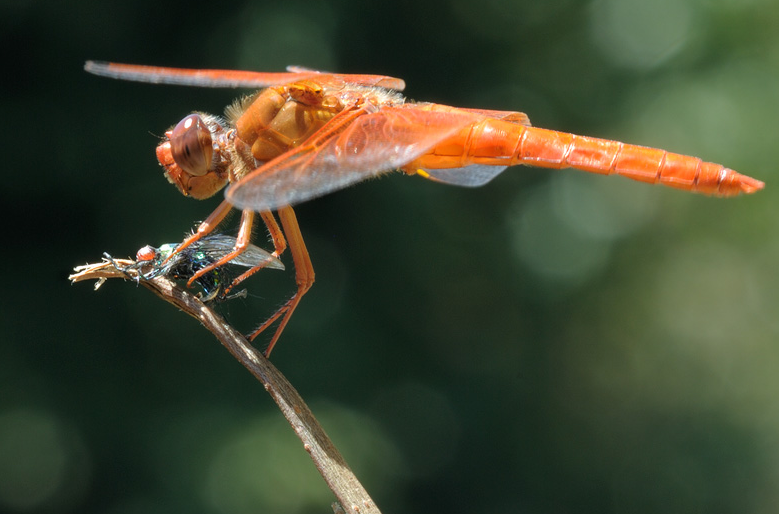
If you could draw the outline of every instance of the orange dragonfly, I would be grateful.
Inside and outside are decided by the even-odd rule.
[[[314,272],[292,206],[392,170],[450,184],[473,187],[484,185],[508,167],[521,164],[554,169],[571,168],[602,174],[616,174],[636,180],[717,196],[730,196],[762,190],[764,183],[718,164],[662,150],[533,127],[524,113],[452,107],[438,104],[407,101],[399,92],[406,86],[401,79],[383,76],[330,73],[290,66],[287,72],[273,73],[226,70],[181,69],[88,61],[84,69],[96,75],[125,80],[185,86],[266,88],[227,107],[225,118],[201,113],[190,114],[166,133],[156,152],[168,180],[186,196],[201,199],[210,197],[229,184],[223,202],[176,251],[180,251],[212,232],[234,207],[243,211],[234,250],[190,278],[189,284],[216,268],[224,265],[249,248],[255,213],[259,213],[273,240],[276,258],[289,246],[296,272],[297,292],[249,336],[251,340],[282,317],[264,353],[269,355],[298,304],[314,281]],[[226,292],[266,265],[265,261],[236,278]],[[278,212],[281,228],[275,220],[273,211]]]

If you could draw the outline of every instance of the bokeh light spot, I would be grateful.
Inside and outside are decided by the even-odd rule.
[[[11,511],[24,512],[55,504],[59,504],[83,491],[84,482],[78,479],[85,477],[84,459],[80,459],[82,446],[73,439],[60,421],[50,413],[30,410],[16,410],[0,414],[0,506]]]
[[[332,495],[301,446],[300,441],[291,434],[288,423],[277,415],[271,415],[247,424],[232,437],[226,440],[211,463],[204,490],[208,502],[219,512],[235,514],[263,512],[286,513],[306,512],[332,502]],[[361,473],[361,478],[368,480],[376,473],[375,481],[390,487],[393,481],[389,479],[396,467],[393,459],[394,451],[375,425],[368,418],[331,404],[312,407],[322,425],[326,427],[334,442],[349,461],[351,467]]]
[[[648,223],[656,215],[657,197],[657,190],[621,179],[602,179],[584,173],[572,172],[553,182],[552,195],[553,208],[557,216],[578,233],[597,240],[612,241],[629,235]]]
[[[696,351],[704,348],[713,352],[717,342],[729,346],[735,341],[741,340],[743,335],[748,333],[754,320],[753,313],[760,308],[754,304],[757,277],[753,276],[746,255],[736,253],[731,249],[721,246],[690,245],[677,255],[671,256],[658,273],[655,292],[656,319],[679,340],[691,343],[702,343],[702,348],[695,344]]]
[[[570,179],[561,174],[553,179],[550,183],[536,188],[527,198],[524,194],[519,197],[514,208],[510,210],[507,221],[512,246],[517,257],[524,265],[543,279],[564,285],[573,286],[583,283],[589,277],[598,272],[608,260],[611,246],[607,239],[595,237],[581,230],[581,225],[570,223],[570,212],[560,212],[557,188],[561,187],[559,181],[566,181]]]
[[[631,69],[644,70],[655,68],[682,50],[688,42],[693,28],[691,7],[688,2],[681,0],[656,0],[649,2],[642,0],[598,0],[592,4],[590,25],[594,40],[605,56],[618,66]]]

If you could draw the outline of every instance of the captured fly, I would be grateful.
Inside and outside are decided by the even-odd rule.
[[[179,243],[164,244],[157,248],[148,245],[137,251],[135,264],[131,267],[139,271],[139,278],[148,279],[163,275],[171,278],[187,280],[200,270],[224,257],[234,249],[236,238],[222,234],[213,234],[204,237],[173,256],[168,262],[163,262],[178,248]],[[252,268],[267,262],[265,268],[284,270],[282,262],[265,250],[250,244],[248,248],[227,264],[214,269],[196,280],[203,291],[201,299],[206,302],[213,300],[218,301],[247,295],[245,290],[227,296],[226,291],[237,276],[236,267]]]

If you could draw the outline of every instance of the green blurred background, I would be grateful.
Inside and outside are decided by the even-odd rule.
[[[0,358],[0,511],[12,513],[327,513],[332,497],[263,388],[199,324],[135,285],[112,280],[95,293],[89,283],[71,286],[65,278],[73,266],[99,260],[103,251],[127,257],[143,245],[175,242],[219,202],[187,200],[165,181],[153,155],[158,135],[193,109],[218,113],[241,93],[118,82],[83,73],[85,59],[164,65],[280,71],[289,63],[342,72],[386,74],[405,78],[409,98],[462,106],[526,111],[535,125],[664,148],[718,162],[768,182],[764,193],[726,201],[577,172],[512,168],[486,187],[469,191],[394,174],[299,206],[298,215],[317,273],[317,283],[300,305],[272,359],[302,393],[384,513],[599,513],[774,512],[779,501],[779,329],[777,121],[779,110],[779,4],[774,0],[607,0],[368,2],[361,0],[262,2],[53,2],[4,0],[0,7],[1,44],[7,51],[2,82],[4,247]],[[227,303],[221,312],[247,332],[294,289],[292,274],[266,271],[248,282],[252,297]]]

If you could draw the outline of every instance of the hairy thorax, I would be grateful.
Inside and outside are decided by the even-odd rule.
[[[334,117],[346,108],[365,108],[369,111],[390,105],[401,105],[404,100],[401,95],[384,89],[351,85],[341,85],[337,87],[322,87],[306,80],[295,84],[269,88],[246,98],[227,109],[226,115],[235,129],[235,143],[238,156],[253,162],[245,162],[244,168],[249,171],[260,164],[268,161],[305,142]],[[235,178],[239,178],[243,175],[239,172]]]

